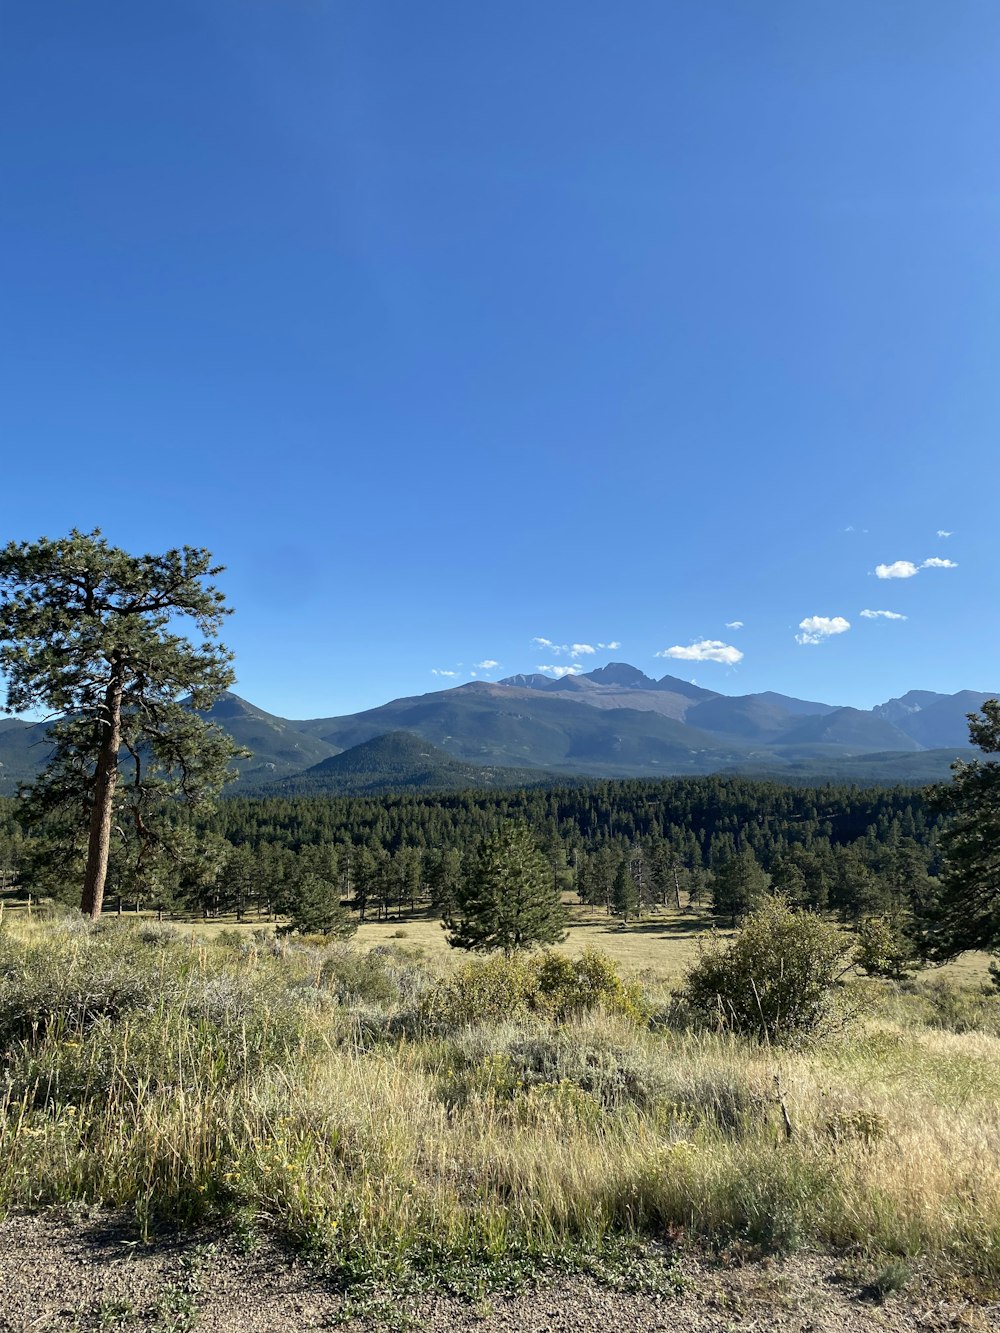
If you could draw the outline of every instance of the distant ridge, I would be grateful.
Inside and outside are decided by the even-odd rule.
[[[616,777],[730,773],[916,781],[944,780],[955,754],[969,754],[966,716],[1000,693],[963,690],[951,695],[914,689],[866,711],[769,692],[729,696],[668,675],[656,680],[628,663],[615,663],[560,679],[538,672],[510,676],[499,682],[482,680],[403,698],[352,715],[295,721],[272,715],[235,694],[226,693],[207,714],[252,753],[238,763],[240,792],[271,788],[284,782],[313,791],[383,790],[429,783],[440,789],[494,787],[578,776]],[[45,725],[15,719],[0,719],[0,794],[11,794],[45,764],[49,751]]]
[[[404,790],[438,791],[475,789],[480,790],[514,788],[537,785],[547,776],[536,769],[517,769],[464,763],[409,731],[393,731],[364,742],[322,761],[295,777],[284,779],[278,786],[282,791],[306,794],[317,789],[327,792],[341,790],[355,794],[373,794]]]

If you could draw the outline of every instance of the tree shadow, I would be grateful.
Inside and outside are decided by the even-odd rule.
[[[720,923],[710,913],[694,912],[690,914],[642,917],[631,920],[626,924],[614,917],[571,922],[569,926],[570,931],[584,928],[601,931],[601,933],[618,935],[625,934],[687,940],[711,930]]]

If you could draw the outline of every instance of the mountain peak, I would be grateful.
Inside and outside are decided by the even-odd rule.
[[[613,662],[584,674],[582,678],[601,685],[611,685],[636,689],[655,688],[656,682],[639,669],[627,663]]]

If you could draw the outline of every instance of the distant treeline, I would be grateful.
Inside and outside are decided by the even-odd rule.
[[[943,819],[925,791],[908,787],[885,788],[838,785],[791,787],[770,781],[715,776],[669,780],[616,780],[501,793],[409,794],[364,798],[310,796],[227,799],[206,817],[178,807],[175,818],[204,846],[216,849],[203,870],[194,875],[189,867],[140,887],[112,862],[110,890],[170,911],[197,910],[210,914],[281,911],[305,874],[329,882],[364,915],[388,915],[410,907],[445,910],[467,854],[483,836],[508,819],[528,823],[563,887],[611,911],[622,910],[614,885],[624,863],[629,873],[627,916],[649,904],[705,904],[734,917],[768,884],[802,905],[838,911],[847,918],[884,910],[920,914],[933,904],[939,867],[938,838]],[[14,819],[15,801],[0,800],[0,873],[20,867],[22,886],[52,892],[52,866],[42,875]]]

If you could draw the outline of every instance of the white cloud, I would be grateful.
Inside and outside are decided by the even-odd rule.
[[[904,579],[914,577],[919,571],[918,566],[912,562],[904,560],[898,560],[890,564],[883,564],[877,565],[874,572],[879,579]]]
[[[717,662],[729,665],[734,665],[740,662],[744,656],[743,652],[734,647],[715,640],[701,640],[686,646],[677,645],[658,651],[654,656],[688,661]]]
[[[879,579],[912,578],[922,569],[935,568],[958,568],[957,563],[945,558],[931,557],[923,561],[918,565],[908,560],[898,560],[890,564],[881,564],[876,567],[874,572]]]
[[[725,627],[738,630],[744,628],[744,623],[740,620],[734,620],[736,621],[726,623]]]
[[[583,667],[579,664],[574,663],[569,665],[537,665],[536,671],[551,675],[558,679],[568,676],[574,676],[582,673]]]
[[[830,617],[818,616],[812,616],[802,620],[799,625],[800,633],[794,637],[799,644],[818,644],[830,637],[848,631],[851,623],[841,616]]]
[[[431,670],[431,674],[441,677],[457,677],[458,671],[433,668]]]
[[[615,650],[620,649],[622,645],[619,641],[612,641],[607,643],[598,643],[597,645],[598,649],[607,650]]]
[[[565,655],[574,658],[596,654],[598,649],[616,649],[621,647],[620,642],[600,643],[595,646],[587,643],[557,644],[545,637],[534,637],[531,641],[531,646],[536,648],[545,649],[557,656]]]
[[[908,617],[903,614],[888,610],[881,610],[865,609],[860,612],[861,617],[869,619],[876,619],[880,618],[895,621],[905,621]]]
[[[477,670],[483,670],[488,671],[496,668],[500,666],[499,661],[492,659],[484,659],[484,660],[475,664]]]
[[[936,535],[940,538],[947,538],[953,535],[953,531],[943,530],[937,530]]]

